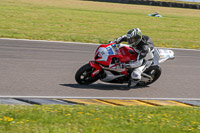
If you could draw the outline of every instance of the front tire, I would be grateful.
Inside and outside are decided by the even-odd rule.
[[[99,78],[96,76],[92,78],[91,75],[94,70],[95,69],[88,64],[87,64],[83,66],[76,72],[75,77],[75,79],[77,82],[78,83],[81,85],[88,85],[98,80]]]
[[[145,86],[149,85],[153,83],[160,77],[161,73],[162,72],[161,67],[157,66],[152,66],[150,67],[144,71],[144,73],[150,75],[151,76],[153,80],[148,82],[140,82],[136,85],[142,86]]]

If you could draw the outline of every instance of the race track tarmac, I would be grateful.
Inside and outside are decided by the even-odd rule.
[[[126,84],[107,84],[100,81],[88,86],[82,86],[77,84],[74,78],[75,72],[83,65],[92,60],[96,49],[99,45],[81,44],[61,42],[35,41],[4,39],[0,39],[0,96],[55,96],[78,97],[130,97],[153,98],[200,98],[200,51],[196,50],[174,50],[176,58],[173,60],[161,64],[162,70],[162,74],[159,80],[153,84],[147,87],[137,87],[129,90]]]

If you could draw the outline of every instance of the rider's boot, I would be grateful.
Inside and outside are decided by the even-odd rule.
[[[130,79],[128,85],[128,87],[132,88],[132,87],[136,86],[139,81],[140,80],[136,80]]]

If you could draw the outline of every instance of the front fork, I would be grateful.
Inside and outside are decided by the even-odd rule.
[[[96,76],[98,73],[99,75],[99,73],[102,69],[100,65],[94,61],[91,61],[90,60],[89,65],[95,69],[92,73],[91,76],[92,78]]]

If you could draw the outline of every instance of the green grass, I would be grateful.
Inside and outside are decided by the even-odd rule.
[[[130,28],[138,27],[142,30],[143,34],[150,36],[153,40],[156,46],[164,47],[187,48],[200,49],[200,16],[200,10],[189,9],[173,8],[149,6],[121,4],[113,3],[96,2],[80,0],[16,0],[0,0],[0,38],[23,38],[27,39],[52,40],[97,43],[107,43],[108,41],[125,34]],[[147,15],[156,11],[158,11],[165,17],[161,18],[148,17]]]
[[[92,132],[99,133],[146,133],[160,133],[158,132],[167,133],[180,133],[187,132],[200,133],[200,107],[170,107],[166,106],[158,107],[131,106],[118,106],[114,107],[110,106],[86,106],[76,105],[72,106],[50,105],[37,106],[7,105],[0,105],[0,133],[7,133],[41,133],[39,132],[46,133],[52,132],[67,133],[88,133]]]

